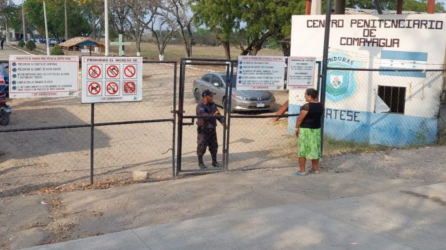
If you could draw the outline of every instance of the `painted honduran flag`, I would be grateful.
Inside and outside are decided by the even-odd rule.
[[[399,51],[383,50],[381,52],[380,69],[404,69],[425,70],[427,65],[428,53],[422,52],[413,52]],[[414,77],[425,78],[427,73],[420,71],[384,71],[380,71],[379,75],[395,76]]]

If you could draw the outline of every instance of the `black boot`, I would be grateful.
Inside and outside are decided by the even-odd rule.
[[[223,166],[221,164],[217,162],[217,155],[215,154],[216,155],[212,155],[212,166],[215,167],[219,168]]]
[[[198,156],[199,166],[200,169],[205,169],[208,167],[204,164],[203,160],[203,156]]]

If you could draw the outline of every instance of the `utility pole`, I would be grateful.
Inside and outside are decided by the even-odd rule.
[[[48,30],[47,21],[46,8],[45,1],[43,1],[44,17],[45,26],[46,40],[47,56],[51,55],[50,54],[49,45],[49,41]]]
[[[108,0],[104,0],[104,13],[105,35],[105,56],[108,56],[109,54],[109,27],[108,8]]]
[[[22,11],[22,15],[23,31],[23,40],[26,44],[26,35],[25,20],[25,9],[24,11],[25,0],[23,0]]]
[[[68,40],[68,35],[67,20],[67,0],[65,0],[64,3],[65,20],[65,40]]]

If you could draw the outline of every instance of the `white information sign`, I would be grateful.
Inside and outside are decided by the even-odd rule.
[[[143,60],[142,57],[82,57],[82,103],[116,102],[123,102],[142,101],[142,76],[143,68],[142,64]]]
[[[287,83],[287,89],[293,89],[306,88],[313,87],[314,83],[314,78],[316,58],[314,57],[288,57],[288,70],[287,74],[288,78]]]
[[[259,56],[239,56],[238,59],[237,82],[236,87],[237,90],[284,90],[285,68],[285,57]]]
[[[77,56],[41,56],[19,55],[11,55],[9,58],[10,94],[11,98],[49,97],[57,97],[78,96],[78,70],[79,60]]]

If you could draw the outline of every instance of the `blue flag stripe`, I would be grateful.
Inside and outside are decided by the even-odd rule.
[[[411,77],[426,78],[426,73],[421,71],[381,71],[380,70],[379,75],[394,76],[407,77]],[[387,69],[396,70],[399,68],[384,67],[380,67],[380,69]],[[406,70],[408,69],[403,69]]]
[[[382,51],[381,52],[381,58],[384,59],[404,60],[419,61],[427,61],[428,57],[428,53],[422,52],[416,52],[396,51],[388,51],[384,50]]]

